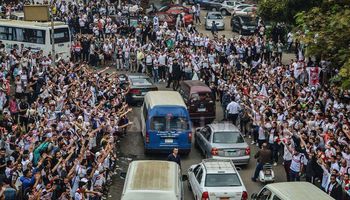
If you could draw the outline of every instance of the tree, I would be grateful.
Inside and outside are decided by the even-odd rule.
[[[350,11],[349,2],[345,1],[337,1],[336,3],[332,1],[326,1],[319,7],[315,7],[307,12],[301,12],[296,15],[295,21],[297,26],[301,31],[302,33],[299,38],[306,46],[306,54],[314,56],[320,60],[326,60],[331,62],[331,67],[334,69],[339,69],[339,71],[337,79],[341,81],[341,86],[344,88],[350,88]]]
[[[322,1],[323,0],[260,0],[258,3],[258,12],[259,14],[263,19],[272,21],[277,22],[284,22],[290,24],[294,24],[295,20],[294,21],[294,16],[298,13],[302,11],[306,11],[309,10],[314,7],[317,6],[321,5]]]

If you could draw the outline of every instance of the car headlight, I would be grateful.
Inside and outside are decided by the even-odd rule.
[[[249,27],[245,26],[242,26],[242,29],[247,29]]]

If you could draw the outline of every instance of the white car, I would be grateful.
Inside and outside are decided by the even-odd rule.
[[[222,7],[220,9],[221,14],[225,16],[227,15],[231,15],[234,11],[234,8],[237,6],[242,4],[241,2],[233,0],[225,0],[224,2],[223,0]]]
[[[250,16],[256,13],[257,8],[255,7],[246,7],[240,10],[236,10],[234,11],[234,15],[245,16]]]
[[[221,14],[220,12],[208,12],[205,18],[205,28],[206,30],[210,30],[212,27],[213,23],[215,23],[217,27],[218,30],[223,30],[225,29],[225,25],[224,18]]]
[[[192,190],[195,200],[223,199],[228,200],[248,200],[248,195],[247,191],[239,174],[235,166],[232,161],[228,160],[205,159],[201,163],[194,165],[189,168],[188,173],[189,189]]]

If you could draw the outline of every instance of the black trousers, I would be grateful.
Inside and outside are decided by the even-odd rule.
[[[228,119],[231,120],[234,125],[236,125],[237,120],[238,116],[238,114],[230,114],[229,112],[228,117]]]

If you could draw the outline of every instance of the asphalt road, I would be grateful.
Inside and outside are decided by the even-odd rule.
[[[126,137],[121,140],[120,145],[120,151],[121,156],[118,165],[122,169],[118,169],[118,172],[122,171],[125,172],[127,171],[127,164],[134,160],[166,160],[167,155],[163,154],[159,155],[145,155],[143,151],[143,140],[139,130],[140,118],[140,107],[133,107],[133,113],[129,116],[131,121],[134,123],[129,129]],[[264,185],[258,182],[252,182],[251,178],[254,172],[256,164],[256,161],[253,157],[256,152],[258,148],[254,145],[251,145],[251,157],[252,157],[248,166],[242,168],[239,172],[247,189],[249,196],[253,193],[259,191]],[[198,151],[193,145],[191,153],[187,156],[182,156],[181,159],[182,164],[183,174],[185,174],[187,169],[192,165],[200,162],[203,158]],[[120,199],[120,197],[123,187],[124,180],[118,176],[114,177],[113,184],[110,189],[110,194],[109,199]],[[278,166],[273,168],[278,182],[285,181],[285,174],[280,161]],[[219,102],[217,102],[216,107],[216,112],[217,114],[216,121],[221,121],[223,117],[223,113],[221,108]],[[188,190],[187,186],[187,182],[184,183],[185,193],[185,200],[189,200],[193,199],[192,193]],[[158,85],[161,90],[165,90],[165,83]],[[250,144],[251,140],[246,137],[246,141]],[[191,142],[194,144],[194,141]]]
[[[166,160],[167,155],[145,155],[143,151],[143,140],[139,129],[140,119],[140,107],[133,107],[133,111],[128,118],[134,123],[129,129],[126,137],[124,138],[118,143],[120,148],[118,164],[116,172],[118,173],[127,171],[128,164],[133,160]],[[251,145],[251,158],[249,165],[241,169],[239,173],[243,180],[249,196],[253,193],[258,192],[264,185],[258,182],[252,182],[251,179],[255,169],[256,161],[253,157],[258,149],[255,145]],[[187,156],[181,158],[183,173],[184,174],[191,165],[199,163],[203,158],[197,149],[193,145],[191,153]],[[110,189],[108,199],[120,199],[124,183],[123,179],[117,175],[113,177],[113,183]],[[232,32],[230,25],[231,16],[225,16],[225,30],[219,31],[219,35],[224,35],[229,38],[239,37],[237,33]],[[281,182],[286,181],[284,169],[280,161],[274,169],[276,178],[276,182]],[[196,26],[200,33],[207,34],[212,37],[210,30],[205,30],[204,25],[204,17],[207,11],[202,11],[201,16],[202,23],[196,25]],[[221,121],[223,118],[223,113],[219,101],[216,104],[216,121]],[[192,194],[188,189],[187,182],[184,183],[185,193],[185,200],[190,200],[194,199]],[[283,63],[287,63],[290,59],[294,57],[292,54],[286,54],[283,59]],[[166,90],[164,83],[158,84],[159,90]],[[252,140],[245,138],[248,144],[250,144]],[[193,140],[191,144],[195,144]]]

